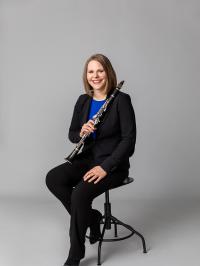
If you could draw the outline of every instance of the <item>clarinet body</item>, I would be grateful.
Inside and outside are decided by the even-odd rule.
[[[110,103],[115,98],[122,86],[124,82],[125,81],[121,81],[117,86],[111,95],[105,102],[99,110],[92,118],[93,122],[94,122],[94,126],[98,125],[100,123],[100,119],[102,115],[106,112],[107,107]],[[84,144],[85,140],[91,133],[85,133],[80,140],[76,145],[76,146],[72,152],[65,158],[64,158],[68,163],[72,164],[73,159],[78,153],[81,149]]]

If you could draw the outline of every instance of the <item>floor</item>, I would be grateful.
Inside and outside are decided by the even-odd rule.
[[[170,200],[149,200],[117,199],[112,200],[112,214],[122,221],[131,225],[138,231],[143,234],[146,240],[148,252],[147,254],[143,254],[141,240],[135,235],[130,238],[123,241],[110,243],[103,243],[102,250],[102,265],[109,266],[120,266],[122,265],[131,266],[135,265],[140,266],[150,265],[155,266],[200,266],[200,260],[199,248],[200,240],[200,200],[190,200],[186,201]],[[52,197],[52,199],[48,200],[21,198],[1,198],[0,203],[0,265],[5,266],[62,266],[66,259],[68,253],[69,245],[68,231],[69,227],[69,216],[60,202]],[[86,256],[81,262],[80,266],[90,266],[97,264],[97,244],[91,246],[86,239]],[[94,206],[102,211],[104,198],[99,198],[94,202]],[[127,232],[120,226],[118,231],[123,235]],[[114,231],[108,231],[106,233],[108,237]]]

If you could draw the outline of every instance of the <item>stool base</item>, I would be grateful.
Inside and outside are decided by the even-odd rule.
[[[141,238],[143,247],[143,253],[147,253],[146,245],[145,240],[142,234],[141,234],[132,227],[131,226],[124,223],[112,215],[111,216],[106,218],[104,214],[102,218],[101,224],[103,224],[103,227],[100,240],[99,239],[98,250],[98,260],[97,265],[101,265],[101,250],[102,242],[109,242],[120,241],[126,239],[130,237],[134,234],[138,235]],[[108,231],[108,228],[106,228],[106,224],[107,226],[109,224],[113,224],[114,226],[114,237],[116,238],[104,238],[105,230],[107,229]],[[117,225],[120,225],[124,227],[130,231],[131,232],[127,235],[123,237],[118,237]],[[110,228],[111,230],[111,225]]]
[[[109,191],[108,189],[105,193],[104,213],[100,222],[103,226],[102,233],[101,231],[101,236],[99,240],[98,247],[98,258],[97,265],[101,265],[101,250],[102,242],[109,242],[120,241],[128,238],[135,234],[141,238],[143,247],[143,253],[147,253],[146,245],[145,240],[142,234],[141,234],[132,227],[131,226],[126,224],[119,220],[111,214],[111,204],[109,200]],[[124,237],[118,237],[117,225],[120,225],[124,227],[130,231],[130,233]],[[114,225],[114,238],[104,238],[105,230],[110,230],[113,223]],[[130,177],[126,178],[125,178],[122,185],[126,185],[132,182],[133,182],[134,179]],[[85,237],[89,238],[88,236]]]

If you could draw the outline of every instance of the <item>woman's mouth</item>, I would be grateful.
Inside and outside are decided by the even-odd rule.
[[[101,80],[93,80],[92,82],[95,84],[97,84],[101,83]]]

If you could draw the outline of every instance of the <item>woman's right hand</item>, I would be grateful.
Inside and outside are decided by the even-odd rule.
[[[87,123],[83,124],[83,125],[80,132],[80,137],[81,137],[86,133],[91,133],[95,131],[96,129],[94,126],[94,121],[93,120],[89,120]]]

